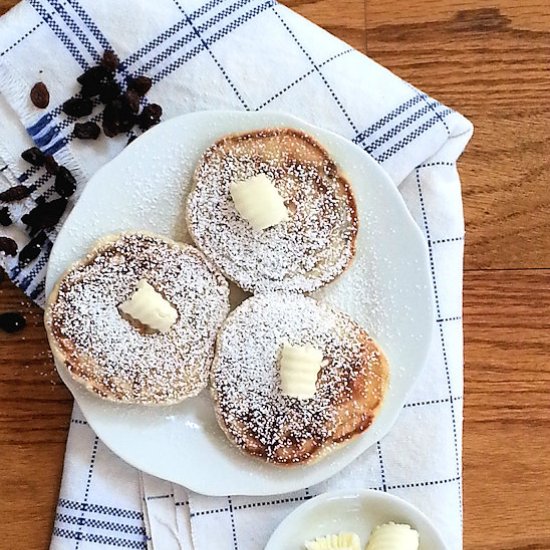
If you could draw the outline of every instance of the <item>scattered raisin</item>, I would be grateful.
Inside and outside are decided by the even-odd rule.
[[[150,104],[145,107],[139,116],[139,125],[142,130],[146,130],[159,123],[162,115],[162,106],[155,104]]]
[[[93,105],[92,101],[88,98],[72,98],[63,103],[62,109],[67,115],[72,116],[78,118],[90,115],[93,109]]]
[[[140,106],[140,97],[136,91],[130,89],[125,92],[124,97],[125,102],[133,113],[138,113]]]
[[[140,96],[144,96],[148,92],[152,86],[152,81],[150,77],[144,76],[140,76],[135,78],[130,78],[128,82],[128,89],[133,90]]]
[[[63,197],[70,197],[74,192],[76,188],[76,180],[70,171],[64,166],[60,166],[57,174],[55,178],[55,182],[54,186],[57,193]]]
[[[0,211],[0,225],[6,227],[12,224],[13,222],[10,216],[10,212],[8,207],[3,207]]]
[[[99,96],[100,101],[105,104],[117,98],[121,95],[122,91],[120,85],[116,81],[112,80],[101,85]]]
[[[100,134],[100,129],[99,125],[94,122],[88,122],[84,123],[76,123],[74,127],[73,135],[79,139],[90,139],[94,140],[98,138]]]
[[[0,238],[0,252],[2,252],[8,256],[16,256],[18,248],[16,242],[12,239],[8,237],[2,236]]]
[[[34,106],[41,109],[45,109],[49,104],[50,99],[49,92],[46,86],[43,82],[37,82],[32,88],[30,94],[30,99]]]
[[[0,201],[5,202],[12,202],[21,200],[29,196],[32,192],[30,188],[23,185],[17,185],[1,193],[0,194]]]
[[[126,103],[119,99],[117,99],[106,105],[103,115],[103,132],[109,137],[113,137],[120,133],[130,130],[134,125],[136,121],[135,115]]]
[[[112,78],[112,74],[106,67],[98,65],[92,67],[87,70],[76,79],[83,86],[88,86],[93,85],[103,80]]]
[[[110,50],[106,50],[103,55],[100,64],[108,70],[114,72],[119,67],[120,61],[118,57],[114,51]]]
[[[19,266],[24,267],[32,261],[37,258],[46,240],[46,235],[42,230],[20,251],[19,256]]]
[[[41,166],[44,164],[45,156],[39,148],[35,147],[31,147],[23,152],[21,156],[23,159],[34,166]]]
[[[25,328],[26,324],[26,320],[21,314],[13,312],[6,313],[0,314],[0,329],[8,333],[12,333],[17,332]]]
[[[28,213],[21,217],[21,221],[31,228],[33,232],[43,229],[52,227],[57,224],[64,212],[67,205],[67,198],[61,198],[45,203],[39,204]]]
[[[59,166],[57,162],[53,156],[51,155],[46,155],[44,163],[46,169],[48,173],[55,175],[58,171],[59,170]]]

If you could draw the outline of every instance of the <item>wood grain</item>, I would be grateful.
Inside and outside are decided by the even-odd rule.
[[[550,104],[550,72],[544,69],[550,57],[550,11],[546,0],[526,2],[475,0],[396,0],[391,3],[391,14],[386,3],[367,2],[367,50],[369,55],[425,91],[468,116],[476,126],[476,134],[461,165],[468,236],[467,268],[517,268],[550,267],[550,248],[548,238],[550,226],[550,191],[547,184],[550,173]]]
[[[0,499],[0,519],[3,525],[1,548],[12,550],[35,549],[39,550],[48,548],[56,505],[63,462],[64,450],[72,403],[72,398],[58,377],[53,365],[42,323],[42,311],[28,300],[21,291],[7,281],[0,283],[0,311],[18,311],[23,313],[27,321],[27,328],[20,333],[10,334],[0,333],[0,484],[2,495]]]
[[[550,497],[550,461],[547,442],[550,431],[550,364],[550,185],[550,73],[547,65],[550,58],[550,12],[547,0],[395,0],[390,3],[358,0],[286,0],[288,5],[445,103],[465,113],[476,125],[476,135],[461,162],[467,229],[464,309],[466,390],[464,435],[465,549],[510,550],[547,550],[550,546],[550,527],[547,503]],[[72,398],[57,377],[48,352],[39,309],[29,303],[9,282],[0,284],[0,311],[24,310],[29,327],[19,334],[0,336],[0,517],[4,526],[0,547],[12,550],[47,549],[53,520]],[[0,0],[0,14],[13,5],[15,0]]]
[[[465,549],[510,550],[514,549],[545,550],[550,548],[550,528],[547,503],[550,495],[550,459],[548,455],[548,436],[550,432],[550,395],[548,391],[550,380],[550,270],[502,270],[498,271],[473,271],[465,273],[464,319],[465,341],[464,505],[465,515]]]

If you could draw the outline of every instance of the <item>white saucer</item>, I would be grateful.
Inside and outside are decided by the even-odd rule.
[[[47,277],[48,293],[65,269],[84,254],[99,237],[125,230],[144,229],[188,241],[183,214],[192,172],[196,162],[206,148],[225,134],[268,127],[293,126],[314,135],[328,150],[350,180],[356,197],[360,222],[355,262],[346,273],[318,294],[348,312],[376,338],[388,356],[391,370],[390,386],[378,417],[369,430],[351,444],[313,465],[293,468],[271,466],[244,455],[229,444],[217,424],[207,392],[176,406],[160,408],[120,405],[102,400],[73,381],[63,364],[57,364],[59,373],[73,394],[90,425],[108,447],[130,464],[146,472],[208,495],[257,495],[286,493],[320,482],[339,471],[389,431],[425,361],[432,334],[434,311],[426,243],[394,185],[379,165],[357,146],[333,133],[316,128],[292,116],[273,113],[199,112],[172,119],[150,130],[94,175],[61,230],[52,251]]]
[[[361,541],[361,548],[365,547],[372,529],[378,525],[390,522],[407,524],[419,532],[419,550],[446,550],[447,546],[428,518],[414,506],[399,498],[384,492],[369,490],[348,491],[326,493],[305,502],[284,519],[270,538],[265,550],[303,550],[305,541],[330,534],[344,531],[357,533]]]

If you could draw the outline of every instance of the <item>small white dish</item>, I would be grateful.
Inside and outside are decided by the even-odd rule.
[[[419,533],[419,550],[446,550],[447,546],[429,519],[415,507],[400,498],[380,491],[368,490],[346,491],[326,493],[311,499],[300,506],[285,518],[271,536],[265,550],[305,550],[304,542],[323,536],[344,531],[357,533],[361,541],[361,548],[365,547],[372,529],[378,525],[390,522],[408,524]]]
[[[360,224],[357,240],[357,254],[352,266],[340,277],[317,294],[350,314],[375,337],[387,354],[390,366],[390,385],[379,415],[369,429],[350,444],[314,464],[291,468],[277,467],[245,455],[229,443],[217,424],[208,392],[175,406],[156,408],[124,405],[108,402],[89,392],[73,380],[63,364],[56,364],[60,375],[73,394],[89,424],[111,450],[136,468],[207,495],[262,495],[287,493],[321,482],[342,469],[389,431],[425,361],[432,336],[434,309],[426,243],[393,183],[376,162],[361,149],[342,137],[308,124],[293,116],[274,113],[219,112],[211,111],[188,114],[168,121],[150,130],[94,175],[61,229],[52,251],[47,274],[47,293],[71,263],[85,255],[95,241],[102,236],[127,230],[149,230],[183,241],[189,241],[184,221],[184,201],[189,191],[193,169],[204,150],[223,135],[268,127],[295,127],[313,135],[324,145],[351,182],[356,199]]]

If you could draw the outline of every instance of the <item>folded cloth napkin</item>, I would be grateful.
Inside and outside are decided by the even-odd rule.
[[[52,178],[44,169],[31,167],[20,158],[20,152],[34,144],[71,170],[77,180],[77,191],[68,204],[65,217],[92,173],[123,149],[130,134],[92,142],[73,139],[74,119],[62,113],[61,103],[80,89],[75,80],[86,68],[97,63],[106,49],[114,50],[122,61],[116,76],[120,82],[137,75],[149,75],[154,84],[145,101],[162,104],[165,119],[187,112],[208,109],[272,110],[289,112],[342,135],[364,148],[390,175],[428,241],[437,315],[429,361],[391,433],[338,475],[317,486],[288,495],[258,498],[235,496],[208,498],[140,473],[110,453],[89,428],[76,405],[69,434],[62,484],[51,549],[127,548],[261,550],[274,527],[289,512],[311,496],[333,488],[371,487],[396,494],[419,506],[435,522],[452,550],[461,548],[461,492],[462,361],[461,286],[464,229],[459,179],[455,163],[473,132],[467,120],[303,18],[271,0],[155,0],[25,0],[0,20],[0,192],[19,184],[32,190],[29,197],[6,206],[14,224],[1,229],[22,247],[30,240],[20,217],[36,205],[56,199]],[[32,243],[41,246],[39,256],[24,267],[13,257],[2,258],[9,277],[40,305],[44,303],[44,278],[47,259],[58,228],[44,230]],[[29,100],[29,90],[39,80],[48,86],[51,100],[46,110],[37,109]],[[99,121],[97,106],[92,116]]]

